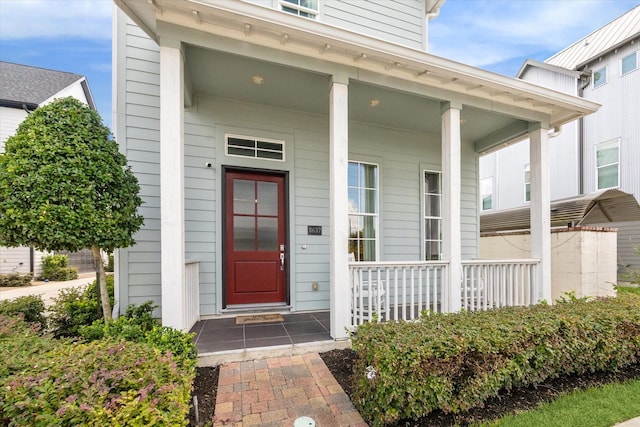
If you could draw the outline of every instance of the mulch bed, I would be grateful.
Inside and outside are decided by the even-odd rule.
[[[581,375],[572,375],[550,380],[536,386],[518,388],[504,393],[499,396],[486,401],[484,407],[478,408],[459,414],[445,414],[440,411],[434,411],[427,416],[418,420],[406,420],[399,422],[394,426],[452,426],[459,425],[463,426],[496,419],[506,415],[532,409],[545,402],[551,401],[561,395],[572,391],[585,389],[594,386],[615,382],[620,382],[630,379],[640,379],[640,363],[636,363],[619,372],[599,372]],[[189,418],[190,426],[201,426],[213,419],[219,371],[218,367],[197,368],[192,395],[197,397],[198,402],[199,424],[196,424],[195,413],[192,406]],[[339,349],[319,354],[347,395],[351,398],[353,394],[352,367],[356,357],[355,353],[349,349]]]

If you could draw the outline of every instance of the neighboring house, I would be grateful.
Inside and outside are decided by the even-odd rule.
[[[527,134],[532,138],[531,187],[532,258],[527,264],[527,302],[550,298],[548,131],[598,110],[597,103],[438,57],[427,53],[427,24],[443,3],[426,0],[384,1],[337,1],[290,0],[177,2],[165,0],[116,0],[114,36],[115,135],[141,184],[145,222],[133,247],[119,250],[116,257],[116,295],[121,313],[130,304],[152,300],[161,306],[162,324],[187,329],[199,318],[241,312],[331,310],[331,335],[336,339],[346,338],[346,328],[356,323],[350,309],[372,295],[371,288],[351,293],[351,272],[366,284],[379,273],[377,284],[388,287],[384,293],[396,316],[415,317],[426,298],[438,310],[457,311],[469,301],[463,296],[479,250],[479,153],[517,141]]]
[[[633,195],[640,202],[640,5],[543,62],[527,60],[518,73],[518,78],[602,104],[597,113],[564,125],[555,132],[556,136],[551,139],[551,199],[557,200],[614,188]],[[525,140],[510,147],[493,152],[481,158],[480,167],[483,207],[485,211],[507,209],[525,205],[530,201],[529,142]],[[640,270],[640,259],[633,253],[631,244],[640,245],[640,216],[635,221],[609,222],[601,225],[618,228],[618,259],[621,264]]]
[[[84,76],[76,74],[5,62],[0,62],[0,153],[4,152],[4,144],[8,137],[14,135],[18,126],[27,116],[33,110],[58,98],[73,96],[95,109],[94,101],[89,88],[88,82]],[[0,247],[0,274],[35,272],[36,275],[40,273],[42,252],[27,248],[8,248]]]

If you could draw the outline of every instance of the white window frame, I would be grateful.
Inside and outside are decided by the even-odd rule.
[[[358,185],[361,183],[356,183],[356,185],[350,185],[349,181],[349,177],[347,177],[347,185],[348,193],[350,189],[372,190],[376,190],[376,198],[374,212],[353,212],[349,209],[348,215],[349,223],[349,231],[350,235],[348,239],[349,243],[354,240],[365,240],[364,238],[360,239],[351,239],[351,231],[353,227],[351,225],[351,217],[372,217],[374,229],[375,237],[373,240],[375,245],[374,260],[369,261],[377,261],[381,258],[379,257],[380,249],[380,195],[381,193],[380,188],[381,184],[380,173],[380,166],[378,163],[353,160],[348,161],[349,167],[352,163],[359,166],[362,165],[372,166],[376,168],[377,182],[377,187],[369,187]],[[360,261],[359,254],[354,253],[356,261]]]
[[[593,86],[592,84],[593,89],[596,89],[605,85],[608,81],[608,66],[606,65],[604,66],[599,68],[593,71]],[[597,73],[601,73],[604,69],[604,81],[601,82],[596,85],[596,75]]]
[[[286,162],[286,148],[284,140],[278,140],[267,138],[235,134],[225,134],[225,156],[248,159],[261,160],[279,162]],[[230,138],[241,139],[254,142],[254,156],[235,154],[231,154],[229,151],[230,146],[229,141]],[[266,149],[260,149],[258,146],[258,142],[263,142],[273,144],[280,144],[282,147],[282,159],[257,156],[259,151],[266,152],[272,152],[277,153],[277,151]],[[248,151],[251,148],[247,148]]]
[[[637,70],[638,68],[638,52],[637,50],[625,56],[620,59],[620,76],[624,76],[633,72]],[[626,72],[623,72],[623,61],[632,56],[636,57],[635,58],[635,63],[633,68]]]
[[[595,156],[594,160],[595,168],[595,186],[596,190],[601,190],[613,188],[619,188],[620,184],[620,138],[617,138],[600,143],[595,146]],[[616,164],[617,168],[616,185],[607,187],[599,187],[599,170],[602,168],[611,166]],[[598,150],[605,148],[610,148],[604,146],[613,146],[614,144],[617,148],[618,154],[616,162],[609,163],[601,165],[598,165]]]
[[[526,203],[530,203],[531,182],[530,177],[530,164],[525,164],[524,167],[524,202]],[[527,199],[527,192],[529,196]]]
[[[438,220],[440,233],[437,241],[439,245],[439,251],[437,260],[442,260],[442,247],[443,243],[442,228],[443,221],[442,212],[442,172],[428,169],[424,169],[421,176],[423,195],[422,200],[423,222],[422,229],[423,227],[422,236],[422,259],[429,261],[434,259],[427,259],[427,252],[426,248],[427,242],[433,242],[437,240],[427,238],[426,220]],[[426,204],[426,198],[429,196],[437,196],[439,199],[439,206],[438,210],[441,214],[438,216],[428,215],[425,208]],[[439,189],[437,193],[429,193],[426,184],[426,180],[427,174],[434,174],[438,176]]]
[[[480,179],[480,207],[482,212],[489,211],[494,209],[494,197],[493,199],[494,191],[494,181],[493,177],[489,177]],[[485,210],[484,205],[484,201],[486,196],[490,197],[491,206]],[[483,183],[490,181],[490,190],[488,193],[483,191]]]
[[[277,0],[278,4],[278,9],[283,12],[309,19],[318,20],[320,13],[320,6],[321,0],[316,0],[317,9],[315,9],[306,7],[299,4],[301,0],[297,0],[297,4],[286,0]],[[296,11],[296,13],[289,12],[283,9],[286,8],[291,9]],[[300,14],[303,13],[313,16],[305,16]]]

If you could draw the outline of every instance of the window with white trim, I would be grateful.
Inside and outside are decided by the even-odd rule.
[[[348,165],[348,205],[349,233],[348,252],[354,254],[356,261],[376,261],[378,252],[379,202],[379,186],[378,165],[360,162],[350,161]]]
[[[493,177],[488,177],[490,178],[485,178],[481,180],[480,184],[481,196],[481,205],[482,211],[490,210],[494,207],[492,206],[493,186]]]
[[[318,6],[318,0],[279,0],[280,9],[285,12],[304,17],[312,19],[317,19],[319,11]]]
[[[596,168],[597,190],[602,189],[618,187],[619,185],[619,138],[608,142],[601,143],[596,146]]]
[[[593,72],[593,88],[597,88],[603,85],[607,82],[607,67],[605,66]]]
[[[526,202],[530,202],[530,193],[531,189],[530,178],[530,164],[526,164],[524,167],[524,201]]]
[[[256,158],[264,160],[285,161],[285,145],[284,141],[270,139],[228,134],[225,137],[226,153],[228,156]]]
[[[425,260],[440,260],[442,251],[442,224],[441,203],[442,199],[441,182],[441,172],[424,171],[424,228]]]
[[[624,75],[638,69],[637,56],[638,58],[637,51],[631,54],[626,56],[621,59],[621,75]]]

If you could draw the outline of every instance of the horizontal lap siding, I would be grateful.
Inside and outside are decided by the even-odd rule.
[[[425,17],[423,0],[405,0],[401,1],[375,0],[345,0],[339,1],[322,2],[321,18],[323,22],[377,38],[418,49],[423,49],[424,31],[424,23]]]
[[[125,154],[140,184],[140,195],[144,202],[139,211],[144,216],[144,224],[141,230],[135,235],[136,243],[133,247],[120,251],[120,262],[123,266],[120,279],[123,286],[129,287],[120,294],[127,296],[120,301],[120,310],[124,311],[129,304],[140,304],[150,299],[159,306],[161,301],[160,276],[160,235],[159,136],[160,94],[159,83],[159,51],[157,45],[151,40],[134,24],[126,23],[126,35],[118,40],[118,49],[124,49],[124,64],[119,64],[119,74],[124,77],[119,81],[124,86],[118,96],[124,96],[125,111],[124,116],[124,144],[126,148]],[[118,139],[122,142],[123,136],[118,134]]]

